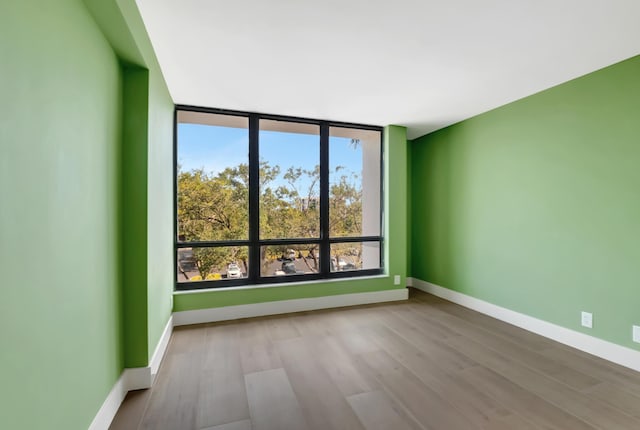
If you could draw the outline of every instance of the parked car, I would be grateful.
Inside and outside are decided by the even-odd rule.
[[[281,268],[284,273],[288,275],[289,274],[295,274],[297,273],[295,263],[292,261],[284,261],[282,264]]]
[[[356,265],[352,263],[347,263],[343,266],[342,266],[340,270],[354,270],[356,269]]]
[[[331,262],[331,270],[334,271],[339,271],[352,270],[356,269],[356,267],[353,263],[347,262],[342,258],[340,258],[336,259],[336,257],[332,257]]]
[[[242,272],[239,267],[236,263],[232,263],[228,265],[227,272],[227,278],[242,278]]]

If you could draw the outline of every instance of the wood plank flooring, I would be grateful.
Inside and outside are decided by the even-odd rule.
[[[411,289],[409,301],[293,314],[179,328],[175,330],[153,389],[129,393],[110,429],[115,430],[284,430],[288,429],[437,430],[532,430],[536,429],[579,430],[640,430],[640,374],[443,300]]]

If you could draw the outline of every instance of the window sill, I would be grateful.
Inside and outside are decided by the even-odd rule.
[[[173,295],[181,295],[207,293],[212,292],[227,291],[244,290],[268,288],[272,288],[294,286],[314,285],[338,282],[351,282],[365,280],[390,278],[390,276],[386,274],[382,274],[381,275],[365,276],[340,278],[322,279],[296,282],[278,283],[256,284],[228,287],[186,290],[174,290]]]

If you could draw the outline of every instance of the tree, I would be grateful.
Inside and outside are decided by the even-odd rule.
[[[362,232],[362,188],[356,186],[358,177],[355,173],[349,172],[344,172],[330,185],[330,232],[332,236],[360,236]],[[343,166],[337,166],[335,170],[336,174],[345,170]]]
[[[188,172],[180,172],[178,176],[178,225],[180,239],[184,241],[204,241],[227,240],[247,238],[248,226],[248,165],[242,164],[233,168],[228,168],[216,175],[208,175],[201,169]],[[210,273],[222,272],[230,262],[239,261],[243,263],[246,274],[248,255],[246,247],[218,247],[216,248],[193,248],[193,255],[197,269],[203,279]]]
[[[203,172],[202,168],[190,171],[178,171],[178,230],[181,241],[213,241],[247,239],[249,227],[248,217],[249,171],[247,164],[241,164],[235,167],[229,167],[216,174]],[[259,167],[260,205],[260,238],[318,238],[320,233],[319,181],[320,177],[319,165],[310,170],[292,166],[286,169],[282,175],[280,166],[270,166],[268,162],[262,160]],[[342,167],[338,167],[335,172],[341,176],[330,185],[330,231],[333,236],[360,236],[362,227],[362,191],[357,185],[358,176]],[[242,262],[246,274],[248,267],[248,247],[227,247],[193,247],[193,257],[199,274],[204,280],[209,274],[224,272],[229,262]],[[276,258],[283,255],[289,248],[301,255],[307,254],[311,263],[303,259],[310,271],[317,272],[319,268],[317,244],[262,247],[261,256],[264,272]],[[351,142],[356,147],[360,142]]]

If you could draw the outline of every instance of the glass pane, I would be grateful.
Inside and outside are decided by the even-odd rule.
[[[337,127],[331,127],[329,142],[329,195],[330,217],[330,237],[339,237],[380,236],[381,219],[380,215],[381,153],[381,132]]]
[[[307,274],[318,273],[320,269],[320,253],[318,244],[306,244],[300,245],[265,246],[261,247],[261,276],[265,277],[295,275],[296,274]]]
[[[260,235],[261,239],[288,238],[319,238],[319,126],[281,121],[261,120],[259,136],[260,170]]]
[[[214,281],[227,279],[246,278],[248,273],[248,247],[244,246],[233,247],[193,248],[179,248],[177,260],[177,277],[179,282],[210,280]]]
[[[248,118],[242,117],[180,111],[178,115],[177,138],[177,153],[178,173],[177,184],[178,224],[178,241],[186,241],[240,240],[248,238]]]
[[[357,270],[377,269],[380,268],[380,242],[357,242],[355,243],[337,243],[331,244],[331,272]]]

